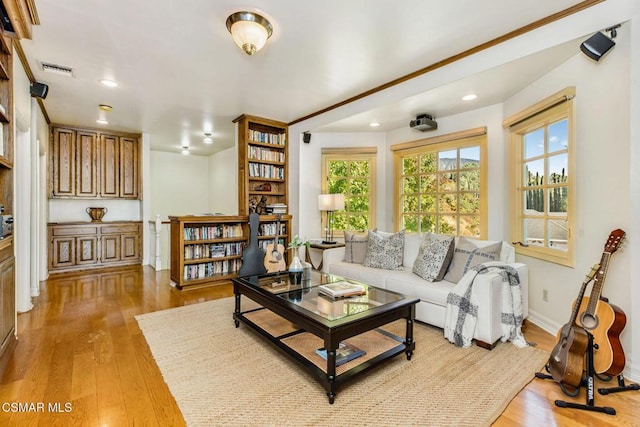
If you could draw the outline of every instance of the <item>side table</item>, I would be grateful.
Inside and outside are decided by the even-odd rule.
[[[311,243],[309,247],[311,249],[316,249],[322,252],[327,249],[342,247],[346,244],[338,242],[333,244],[317,243]],[[311,264],[313,269],[321,271],[323,264],[322,257],[319,264],[317,268],[313,263],[310,256],[310,249],[305,252],[305,261]]]

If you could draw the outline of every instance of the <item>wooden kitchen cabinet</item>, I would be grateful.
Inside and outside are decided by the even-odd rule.
[[[140,150],[139,135],[80,128],[62,125],[53,125],[51,130],[50,153],[50,198],[80,198],[139,199],[141,195],[140,186]]]
[[[49,273],[74,271],[115,266],[140,264],[142,260],[141,238],[142,234],[142,222],[134,222],[117,221],[102,223],[48,223],[48,230],[50,246],[49,251]]]

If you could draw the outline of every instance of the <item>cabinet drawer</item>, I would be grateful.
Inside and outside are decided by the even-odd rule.
[[[102,225],[101,232],[103,235],[108,234],[114,234],[137,233],[139,230],[139,224],[121,224],[117,225]]]
[[[74,226],[51,226],[51,234],[53,237],[60,236],[66,236],[89,235],[97,235],[99,226],[94,225],[80,226],[76,225]]]

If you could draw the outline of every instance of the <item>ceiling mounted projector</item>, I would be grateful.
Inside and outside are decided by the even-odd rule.
[[[417,130],[424,131],[437,130],[437,124],[432,115],[424,114],[419,114],[415,120],[410,120],[410,127]]]

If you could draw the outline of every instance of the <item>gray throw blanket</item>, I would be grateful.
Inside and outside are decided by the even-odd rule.
[[[501,304],[502,342],[509,341],[519,347],[528,346],[521,331],[523,318],[522,307],[522,297],[519,276],[516,270],[508,265],[500,262],[488,262],[476,266],[468,271],[450,293],[447,298],[446,316],[444,331],[445,337],[457,346],[466,347],[470,346],[474,335],[477,322],[478,308],[473,291],[473,284],[477,276],[489,273],[498,273],[502,279],[502,300]]]

